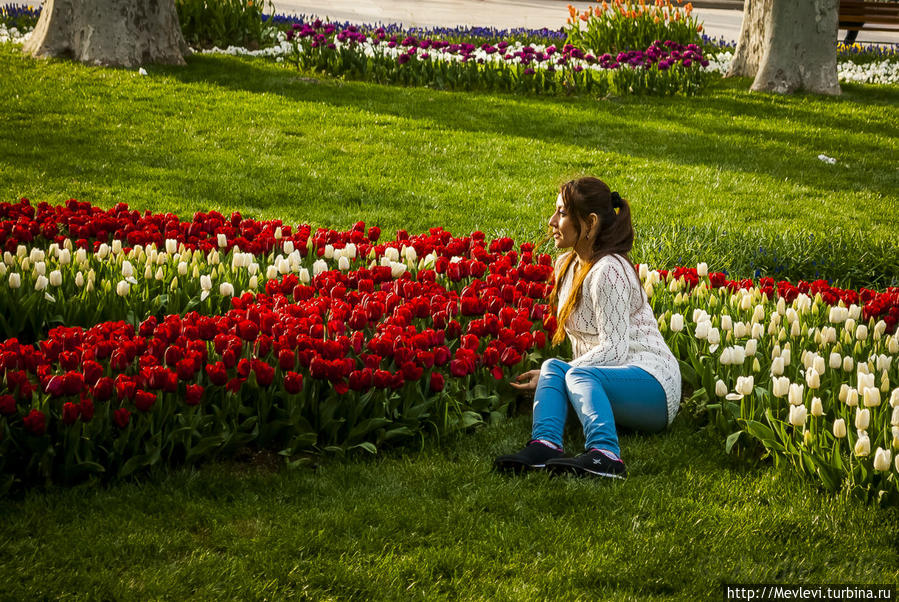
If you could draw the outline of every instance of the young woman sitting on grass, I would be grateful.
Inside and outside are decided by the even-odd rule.
[[[647,432],[661,432],[671,423],[679,407],[681,379],[678,363],[662,337],[635,268],[629,259],[634,237],[629,204],[599,179],[586,177],[563,184],[549,226],[557,249],[573,248],[558,258],[555,267],[556,279],[550,302],[557,313],[558,327],[552,343],[561,343],[566,335],[571,339],[574,359],[568,363],[555,358],[547,359],[540,368],[518,375],[510,385],[520,390],[535,390],[532,438],[520,452],[495,459],[495,466],[499,471],[517,472],[540,469],[583,476],[626,477],[626,468],[621,459],[616,424]],[[586,452],[572,459],[563,453],[563,432],[569,403],[574,408],[583,426]]]

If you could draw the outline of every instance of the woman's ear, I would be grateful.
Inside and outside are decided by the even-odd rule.
[[[590,238],[594,238],[598,232],[600,223],[600,219],[597,213],[591,213],[588,217],[588,233]]]

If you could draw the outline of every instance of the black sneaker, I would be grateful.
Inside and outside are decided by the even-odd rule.
[[[619,460],[613,460],[600,451],[592,450],[573,458],[559,458],[548,460],[545,468],[553,474],[573,474],[577,476],[600,477],[623,479],[627,476],[627,471],[624,463]]]
[[[495,469],[502,472],[511,472],[518,473],[529,470],[539,470],[545,468],[549,460],[564,458],[564,453],[532,439],[526,447],[514,454],[497,457],[494,463]]]

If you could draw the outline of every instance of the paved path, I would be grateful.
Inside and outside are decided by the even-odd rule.
[[[335,20],[362,23],[402,23],[408,26],[490,26],[504,29],[517,27],[557,29],[564,25],[568,16],[566,0],[274,0],[276,11],[280,13],[325,16]],[[694,13],[704,25],[707,35],[734,41],[738,38],[742,19],[742,11],[721,9],[697,8]],[[862,32],[859,38],[866,41],[899,43],[899,35],[876,32]],[[575,0],[572,4],[582,9],[595,3]]]

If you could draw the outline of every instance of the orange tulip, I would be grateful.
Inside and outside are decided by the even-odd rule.
[[[685,6],[685,10],[686,16],[690,16],[691,13],[693,9],[692,1]]]
[[[675,21],[679,21],[680,19],[680,13],[676,11],[675,11],[673,15],[673,20]]]
[[[603,0],[602,4],[603,12],[607,12],[609,10],[609,6],[607,2],[604,0]]]
[[[659,17],[657,16],[655,16],[654,19],[654,23],[658,24],[660,21]]]
[[[590,16],[586,13],[580,15],[580,19],[585,22],[588,21],[589,17]]]
[[[703,25],[701,24],[697,26],[697,32],[702,32],[703,30]]]
[[[567,7],[569,11],[571,17],[575,17],[577,13],[577,9],[572,5],[570,3]]]

